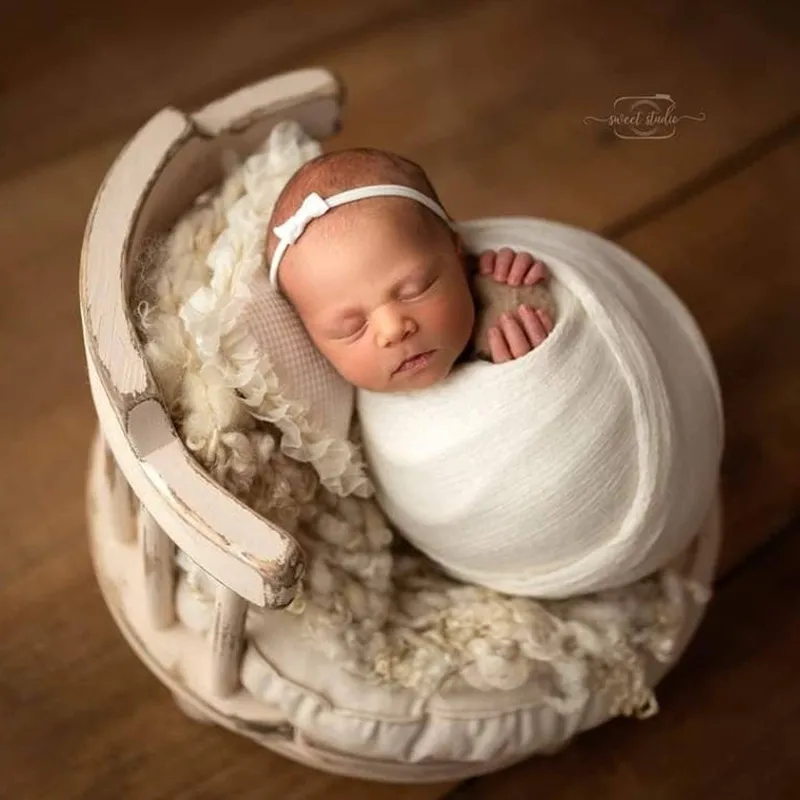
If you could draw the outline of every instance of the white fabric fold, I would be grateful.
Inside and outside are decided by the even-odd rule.
[[[456,577],[511,594],[556,598],[622,586],[666,565],[684,549],[702,521],[717,483],[723,440],[722,406],[711,357],[691,315],[667,285],[634,256],[596,235],[564,225],[527,218],[504,218],[465,223],[460,229],[473,252],[505,246],[534,253],[551,267],[558,319],[554,331],[542,345],[523,358],[500,365],[473,362],[456,370],[447,380],[427,390],[404,394],[356,393],[365,451],[381,506],[405,538]]]

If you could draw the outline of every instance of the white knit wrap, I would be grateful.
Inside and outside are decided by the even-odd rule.
[[[714,367],[701,334],[686,308],[662,280],[631,254],[596,235],[564,225],[527,218],[506,218],[471,222],[460,227],[472,252],[505,246],[534,253],[549,265],[559,321],[549,338],[527,356],[504,364],[472,363],[459,368],[445,381],[425,391],[399,394],[357,393],[365,451],[383,510],[412,543],[459,578],[512,594],[557,598],[624,585],[666,565],[683,550],[706,516],[717,484],[723,440],[722,407]]]

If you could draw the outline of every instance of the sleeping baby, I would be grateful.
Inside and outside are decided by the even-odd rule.
[[[505,248],[470,255],[421,167],[403,158],[380,150],[360,149],[334,152],[317,157],[299,169],[284,188],[275,205],[266,244],[270,278],[293,305],[315,345],[344,379],[358,388],[374,392],[405,392],[428,388],[448,376],[459,363],[479,359],[500,363],[522,357],[540,344],[552,330],[554,310],[550,294],[545,288],[547,267],[530,254]]]
[[[526,504],[534,496],[521,473],[509,482],[506,462],[511,451],[526,445],[550,414],[537,412],[542,388],[537,383],[537,406],[530,404],[532,383],[508,380],[533,364],[525,355],[547,355],[541,343],[555,341],[553,296],[559,297],[559,314],[563,314],[559,285],[546,288],[549,269],[523,248],[476,246],[467,227],[457,227],[442,208],[428,179],[418,166],[397,156],[376,150],[352,150],[323,155],[302,166],[288,182],[275,204],[265,247],[270,281],[288,298],[315,346],[344,380],[356,388],[358,434],[381,508],[403,538],[453,576],[494,587],[496,576],[480,574],[480,567],[500,559],[518,569],[519,559],[506,551],[521,538],[528,542],[531,516]],[[497,503],[507,508],[505,524],[495,523]],[[511,436],[511,449],[506,452],[502,441]],[[505,424],[511,410],[515,422]]]
[[[399,536],[453,577],[508,594],[560,598],[624,586],[664,566],[685,548],[703,520],[718,477],[719,401],[710,357],[688,312],[651,271],[625,251],[598,236],[567,225],[522,216],[452,223],[421,169],[404,159],[374,150],[346,151],[319,157],[297,168],[307,151],[290,140],[288,157],[271,159],[244,178],[266,177],[264,189],[229,216],[232,234],[221,241],[214,266],[226,312],[242,310],[243,326],[230,326],[230,349],[219,335],[220,305],[198,298],[213,314],[196,314],[197,347],[213,348],[213,366],[229,370],[253,416],[276,425],[286,457],[313,462],[323,484],[336,495],[366,497],[363,465],[367,464],[375,499]],[[253,282],[252,291],[237,293],[236,276]],[[268,203],[273,217],[267,227],[263,214]],[[275,183],[285,184],[274,204]],[[350,430],[359,447],[344,441]],[[217,328],[202,325],[212,315]]]

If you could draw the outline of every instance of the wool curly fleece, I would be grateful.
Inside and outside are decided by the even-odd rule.
[[[513,597],[446,576],[435,563],[397,538],[376,499],[358,447],[326,402],[336,393],[316,382],[316,398],[297,394],[298,364],[288,362],[305,348],[264,350],[252,332],[263,288],[257,286],[265,225],[277,194],[294,170],[320,150],[294,123],[280,123],[262,149],[234,171],[218,190],[201,197],[176,225],[148,271],[140,308],[141,330],[150,364],[186,444],[215,479],[259,512],[291,532],[305,548],[309,565],[301,597],[286,613],[301,615],[315,645],[349,670],[369,680],[416,690],[426,695],[444,687],[469,686],[483,690],[511,690],[532,681],[540,683],[542,702],[565,713],[583,707],[591,694],[606,693],[614,713],[650,714],[657,706],[645,679],[649,660],[671,661],[689,602],[703,602],[706,590],[682,578],[680,559],[626,587],[557,600]],[[214,580],[186,563],[199,598]]]

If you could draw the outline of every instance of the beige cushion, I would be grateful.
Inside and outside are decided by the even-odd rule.
[[[248,641],[241,668],[241,682],[250,693],[284,713],[291,724],[312,741],[341,752],[366,758],[415,763],[428,761],[463,762],[507,761],[554,748],[577,733],[603,723],[612,715],[606,697],[595,693],[578,712],[560,713],[543,703],[535,680],[513,691],[480,691],[472,688],[435,694],[426,698],[413,691],[371,684],[346,671],[320,653],[304,633],[302,617],[279,611],[264,612],[253,609],[248,621]],[[703,586],[710,586],[719,547],[720,515],[716,503],[687,556],[682,572],[689,579]],[[178,592],[178,613],[185,625],[198,631],[208,630],[211,603],[204,603],[182,582]],[[697,626],[705,606],[698,599],[687,610],[683,629],[668,663],[651,663],[650,677],[653,686],[680,657]]]
[[[347,439],[354,405],[354,389],[336,372],[313,344],[299,318],[287,300],[271,286],[265,270],[259,270],[250,281],[251,300],[242,309],[241,323],[253,337],[261,354],[268,354],[283,395],[289,399],[309,406],[308,419],[315,428],[341,439]]]

